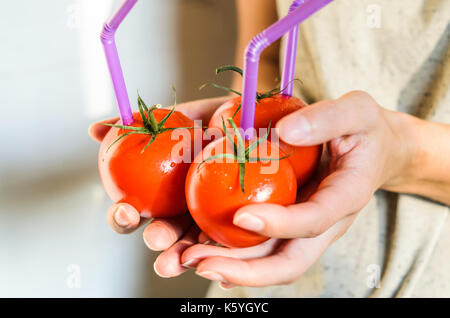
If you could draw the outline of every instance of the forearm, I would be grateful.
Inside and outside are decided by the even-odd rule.
[[[269,91],[276,87],[278,83],[277,83],[276,79],[280,77],[279,66],[279,61],[268,58],[262,58],[259,63],[258,78],[258,91],[263,92]],[[233,74],[233,78],[231,88],[238,91],[242,91],[242,78],[237,74]],[[235,65],[241,67],[242,54],[241,57],[237,57]]]
[[[450,125],[429,122],[406,114],[391,112],[397,133],[400,137],[401,143],[406,146],[408,156],[401,174],[382,187],[387,190],[402,193],[407,193],[419,195],[445,204],[450,205]]]
[[[276,5],[274,0],[236,0],[237,9],[238,31],[235,60],[235,65],[243,68],[244,54],[246,47],[252,38],[278,20]],[[279,77],[279,58],[280,42],[277,41],[262,52],[260,58],[258,74],[258,91],[267,91],[276,87],[276,78]],[[236,90],[241,91],[242,80],[240,76],[236,75],[233,79],[232,84],[232,88]]]
[[[228,100],[231,98],[228,96],[223,96],[193,101],[177,105],[177,110],[192,119],[197,120],[201,120],[207,124],[214,113],[217,109],[219,107]]]

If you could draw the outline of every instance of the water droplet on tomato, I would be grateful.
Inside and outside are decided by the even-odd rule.
[[[176,165],[176,163],[170,160],[165,160],[167,161],[163,161],[160,166],[161,171],[165,173],[168,173],[174,169]]]
[[[264,202],[268,200],[273,191],[272,187],[268,186],[269,185],[264,185],[264,186],[256,190],[256,200],[259,202]]]

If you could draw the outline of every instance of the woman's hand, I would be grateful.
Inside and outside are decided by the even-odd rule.
[[[183,251],[182,262],[185,266],[196,267],[199,275],[212,280],[221,281],[225,287],[234,285],[261,286],[290,283],[294,281],[315,262],[330,245],[347,231],[359,212],[369,201],[375,191],[380,187],[388,189],[401,188],[403,184],[412,178],[412,168],[415,162],[416,144],[413,137],[410,116],[386,110],[379,106],[366,92],[352,92],[336,100],[322,101],[284,117],[277,125],[279,135],[282,140],[292,145],[305,146],[327,143],[327,152],[324,162],[316,179],[302,190],[303,196],[299,203],[287,207],[273,204],[257,204],[245,206],[237,211],[233,221],[235,225],[274,238],[258,246],[242,249],[232,249],[209,245],[195,245]]]
[[[188,212],[187,214],[172,218],[155,218],[151,222],[145,229],[143,233],[143,237],[146,244],[149,248],[155,251],[166,251],[159,255],[155,263],[155,271],[161,276],[166,277],[177,276],[187,269],[182,267],[179,260],[180,253],[187,247],[198,242],[199,230],[194,224]],[[131,233],[148,222],[148,219],[141,218],[139,212],[131,205],[124,203],[111,205],[107,213],[107,220],[112,229],[121,234]],[[181,112],[192,119],[201,120],[207,124],[214,111],[230,97],[220,97],[194,101],[177,105],[176,110]],[[89,129],[90,136],[96,141],[101,142],[109,130],[111,128],[100,123],[115,123],[119,118],[114,118],[93,124]]]

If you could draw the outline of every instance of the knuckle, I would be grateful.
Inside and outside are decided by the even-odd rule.
[[[289,285],[295,283],[304,273],[304,272],[308,269],[301,265],[298,258],[297,258],[293,264],[295,264],[294,269],[295,270],[291,271],[290,275],[280,282],[278,283],[281,285]]]
[[[368,93],[362,90],[353,90],[351,91],[346,95],[358,97],[363,97],[363,98],[371,95],[368,94]]]
[[[350,92],[343,96],[344,98],[348,98],[354,101],[353,104],[358,108],[358,112],[362,115],[364,120],[369,124],[377,123],[381,116],[381,109],[377,103],[370,94],[364,91],[356,90]]]
[[[353,90],[343,96],[344,98],[348,98],[357,99],[361,101],[365,101],[366,102],[365,105],[367,102],[371,103],[375,102],[371,95],[368,93],[364,91],[360,90]]]
[[[324,233],[327,229],[328,228],[327,224],[328,222],[323,221],[319,223],[318,224],[311,228],[310,234],[311,236],[309,237],[317,237]]]
[[[376,106],[376,102],[370,94],[364,91],[356,90],[355,90],[343,95],[343,99],[344,98],[352,99],[357,101],[358,106],[361,105],[361,107],[373,108]]]
[[[309,232],[309,236],[310,238],[317,237],[326,232],[333,223],[333,220],[330,219],[330,216],[333,215],[333,211],[329,211],[329,209],[319,204],[317,204],[317,209],[318,211],[322,211],[318,217],[314,219],[313,224],[310,229]]]
[[[284,280],[279,284],[281,285],[288,285],[292,284],[297,281],[297,277],[292,277],[294,278],[289,278]]]
[[[326,223],[322,221],[323,222],[321,222],[310,227],[302,237],[305,238],[314,238],[319,236],[325,232],[327,228]]]

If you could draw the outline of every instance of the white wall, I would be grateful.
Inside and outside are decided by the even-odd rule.
[[[156,277],[152,264],[156,254],[149,251],[142,242],[141,231],[129,236],[120,236],[109,229],[105,221],[105,212],[111,202],[105,195],[100,183],[96,167],[97,145],[88,138],[86,131],[92,121],[118,114],[99,38],[102,23],[121,1],[101,0],[42,0],[38,1],[12,0],[0,10],[0,179],[0,296],[54,296],[58,297],[79,296],[202,296],[207,283],[191,275],[169,281]],[[215,80],[214,67],[232,63],[235,33],[234,0],[141,0],[118,31],[117,41],[131,101],[134,107],[137,89],[149,103],[171,104],[172,98],[170,84],[176,85],[181,101],[221,94],[215,91],[198,92],[197,88],[204,82]],[[67,281],[70,277],[70,271],[80,268],[81,288],[68,288]]]

